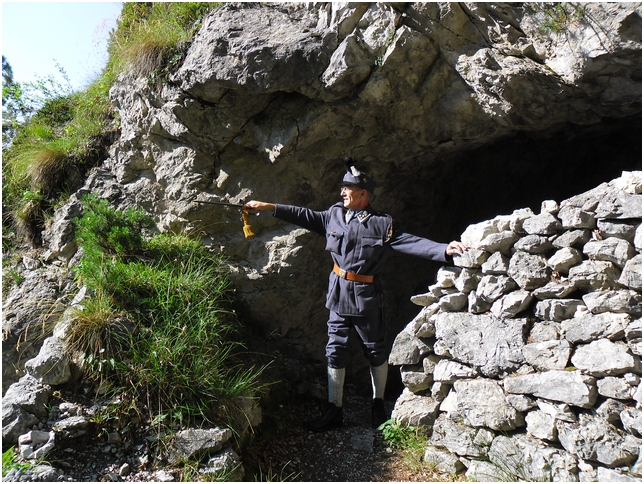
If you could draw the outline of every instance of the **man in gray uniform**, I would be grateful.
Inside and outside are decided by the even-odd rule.
[[[351,328],[355,329],[361,340],[364,354],[370,363],[373,393],[372,414],[372,426],[376,428],[387,420],[383,401],[388,369],[384,322],[382,315],[382,294],[377,280],[392,250],[432,260],[447,262],[447,258],[456,252],[462,253],[467,247],[460,242],[454,241],[449,244],[439,243],[403,232],[397,226],[391,216],[374,210],[369,203],[375,187],[374,180],[356,168],[352,158],[345,158],[346,173],[342,181],[341,195],[343,200],[322,212],[300,207],[253,201],[244,205],[249,212],[272,211],[274,216],[312,231],[326,237],[326,250],[330,252],[335,266],[329,277],[326,306],[330,311],[326,352],[328,363],[328,407],[321,417],[307,424],[309,429],[318,432],[342,425],[342,403],[345,372],[349,348],[348,341]]]

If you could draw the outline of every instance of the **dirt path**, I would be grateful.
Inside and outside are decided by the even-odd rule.
[[[343,407],[344,427],[321,433],[310,432],[305,428],[304,423],[318,416],[323,408],[323,403],[303,397],[289,403],[282,404],[276,412],[265,414],[263,423],[258,430],[255,442],[246,448],[242,457],[246,471],[246,480],[268,480],[312,482],[354,482],[433,481],[445,479],[429,470],[428,466],[421,463],[409,463],[401,452],[392,450],[384,440],[381,432],[371,428],[371,399],[358,395],[350,386],[345,388]],[[390,414],[394,402],[386,402],[386,409]]]

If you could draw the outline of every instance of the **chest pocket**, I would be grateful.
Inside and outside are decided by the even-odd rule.
[[[326,234],[326,245],[325,250],[338,254],[342,254],[342,244],[344,233],[336,230],[332,230]]]
[[[360,259],[363,260],[371,260],[375,258],[377,259],[382,251],[384,247],[384,243],[382,237],[372,236],[364,236],[361,238]]]

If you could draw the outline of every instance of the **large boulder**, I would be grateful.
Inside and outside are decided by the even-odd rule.
[[[207,454],[221,450],[225,444],[229,441],[232,436],[232,431],[228,428],[212,428],[210,429],[188,429],[179,431],[174,437],[170,446],[166,453],[166,457],[169,463],[173,465],[181,461],[195,457],[202,457]]]
[[[636,461],[641,449],[641,440],[627,434],[623,431],[601,419],[594,418],[585,413],[580,415],[579,422],[572,423],[560,421],[556,423],[559,433],[559,440],[567,451],[583,459],[595,461],[604,464],[609,467],[615,467],[632,464]]]
[[[33,376],[43,383],[50,385],[60,385],[69,382],[72,377],[70,362],[64,351],[64,342],[53,336],[46,339],[43,344],[38,355],[25,363],[25,369],[29,375]]]
[[[474,315],[467,313],[455,313],[447,312],[439,314],[436,320],[436,344],[447,349],[449,356],[458,361],[473,367],[486,376],[496,376],[516,369],[525,361],[521,349],[525,343],[524,336],[527,321],[523,319],[498,319],[485,315]]]
[[[457,412],[465,417],[473,427],[485,427],[500,431],[508,431],[524,425],[523,415],[507,402],[501,385],[494,380],[482,379],[460,380],[455,382],[453,387]]]
[[[511,437],[500,435],[495,438],[490,447],[488,454],[490,462],[497,466],[498,472],[505,476],[506,480],[511,480],[532,482],[539,481],[556,481],[571,482],[576,480],[576,476],[578,460],[574,454],[547,445],[539,439],[524,435],[515,435]]]

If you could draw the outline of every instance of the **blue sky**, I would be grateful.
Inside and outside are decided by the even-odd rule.
[[[75,90],[82,89],[99,75],[107,60],[106,46],[109,33],[114,28],[122,6],[122,2],[8,2],[2,1],[2,38],[1,51],[12,67],[15,81],[25,82],[52,75],[62,80],[56,64],[60,65],[66,72]]]

